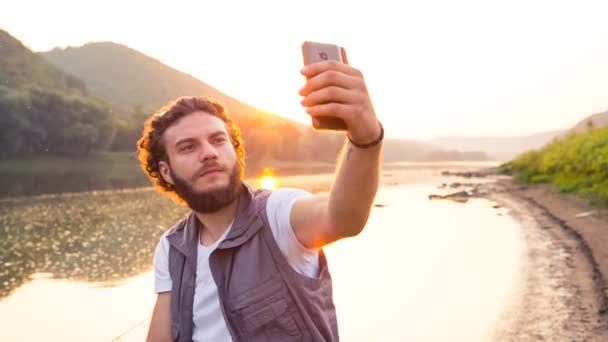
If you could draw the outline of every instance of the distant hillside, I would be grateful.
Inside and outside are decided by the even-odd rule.
[[[111,116],[111,109],[102,101],[87,94],[87,89],[83,81],[58,69],[30,50],[4,30],[0,30],[0,158],[11,157],[31,153],[43,152],[51,154],[83,155],[93,151],[107,148],[114,138],[114,123]]]
[[[428,161],[427,155],[433,151],[437,150],[437,147],[421,141],[405,139],[387,139],[384,143],[384,147],[383,151],[384,155],[384,160],[388,162],[401,161]]]
[[[442,137],[433,139],[428,142],[441,148],[446,149],[456,149],[466,151],[482,151],[486,153],[488,157],[495,160],[504,161],[509,160],[526,151],[539,148],[560,135],[564,131],[550,131],[526,136],[504,137]]]
[[[90,89],[122,109],[123,114],[138,113],[129,123],[131,135],[122,138],[119,148],[132,150],[143,125],[143,119],[152,111],[171,100],[181,96],[202,95],[213,97],[223,103],[241,127],[245,138],[250,161],[282,159],[308,159],[311,155],[296,153],[303,144],[310,145],[309,139],[318,142],[309,148],[323,159],[334,158],[339,148],[336,134],[325,134],[320,136],[305,126],[279,116],[258,109],[243,103],[221,92],[208,84],[180,71],[174,69],[154,59],[126,46],[110,42],[84,44],[85,46],[56,49],[41,54],[57,67],[81,77]],[[322,151],[318,145],[324,143],[329,145]],[[134,125],[141,127],[133,132]]]
[[[66,74],[59,69],[48,63],[45,59],[31,51],[18,40],[5,31],[0,28],[0,78],[2,86],[13,89],[21,89],[34,86],[69,93],[86,94],[86,88],[84,82],[73,76]]]
[[[170,100],[182,95],[207,95],[222,101],[228,108],[243,130],[248,152],[249,164],[262,164],[276,160],[301,161],[333,161],[344,140],[343,134],[313,131],[310,127],[253,107],[236,100],[213,87],[187,74],[171,68],[156,60],[126,46],[113,43],[90,43],[80,47],[72,47],[35,54],[5,32],[1,31],[0,76],[3,84],[11,86],[0,97],[4,96],[11,101],[10,106],[17,108],[11,116],[12,124],[4,126],[7,130],[6,139],[14,141],[9,154],[31,151],[46,150],[58,152],[70,146],[76,147],[85,146],[81,153],[106,145],[113,150],[132,151],[139,135],[145,118],[154,109]],[[26,128],[20,126],[23,122],[23,107],[30,108],[26,101],[17,100],[13,90],[32,86],[62,94],[73,94],[88,102],[102,103],[103,120],[98,120],[97,125],[103,125],[103,129],[90,126],[96,125],[94,117],[82,126],[75,122],[69,126],[59,150],[42,141],[46,139],[48,127],[59,127],[48,122],[55,116],[43,113],[62,109],[52,107],[53,96],[35,96],[42,99],[39,103],[43,108],[36,113],[38,119],[26,120]],[[450,145],[446,151],[425,142],[411,140],[387,139],[385,143],[384,161],[415,161],[434,160],[438,158],[459,159],[466,155],[476,159],[480,155],[464,149],[457,151]],[[73,117],[83,113],[62,110]],[[105,103],[92,98],[88,93],[104,99]],[[85,110],[88,116],[100,110]],[[92,141],[85,143],[74,143],[87,138]],[[104,141],[100,146],[90,139]]]
[[[596,128],[600,128],[608,126],[608,111],[594,114],[582,120],[574,126],[571,130],[578,133],[585,132],[588,130],[590,125]]]
[[[203,94],[218,99],[234,112],[249,116],[259,116],[268,113],[247,105],[221,92],[212,86],[185,73],[174,69],[151,57],[124,45],[110,42],[87,43],[80,47],[70,47],[63,49],[56,48],[48,52],[41,53],[48,61],[60,68],[83,79],[91,90],[123,108],[128,109],[140,106],[148,110],[152,110],[177,97]]]
[[[248,153],[251,160],[334,160],[344,138],[342,134],[314,131],[310,127],[285,118],[253,107],[241,102],[206,83],[166,65],[159,61],[126,46],[109,42],[87,44],[81,47],[71,47],[40,53],[46,58],[61,69],[74,74],[83,79],[91,90],[101,95],[109,101],[123,108],[125,113],[140,111],[137,121],[141,122],[146,113],[177,97],[185,95],[204,95],[214,97],[226,105],[243,130]],[[419,141],[387,139],[384,153],[386,161],[415,160],[423,160],[435,147]],[[128,147],[132,144],[128,141],[122,144]]]

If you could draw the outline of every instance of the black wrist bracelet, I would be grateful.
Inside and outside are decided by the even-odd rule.
[[[379,122],[378,122],[380,126],[380,133],[378,138],[372,142],[364,144],[359,144],[354,142],[348,134],[347,133],[347,137],[351,144],[359,148],[360,148],[364,149],[373,147],[377,145],[383,140],[384,136],[384,130],[383,125]]]

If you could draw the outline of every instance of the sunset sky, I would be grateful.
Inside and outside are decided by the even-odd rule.
[[[300,45],[305,39],[339,44],[346,47],[351,64],[363,71],[379,117],[387,128],[387,136],[409,138],[428,138],[447,135],[483,136],[496,135],[522,135],[543,131],[568,128],[588,115],[608,109],[608,2],[604,1],[395,1],[169,1],[41,1],[21,0],[4,3],[0,12],[0,26],[35,51],[46,51],[54,47],[77,46],[93,41],[111,41],[127,45],[210,84],[228,94],[257,107],[307,123],[309,119],[300,105],[298,91],[305,81],[299,73],[302,63]]]

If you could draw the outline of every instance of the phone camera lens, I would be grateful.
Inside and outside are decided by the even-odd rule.
[[[319,54],[320,58],[323,60],[327,60],[328,58],[328,57],[327,53],[323,52],[322,52],[320,53]]]

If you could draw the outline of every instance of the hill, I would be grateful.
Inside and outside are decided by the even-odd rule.
[[[75,155],[83,155],[95,150],[105,149],[110,145],[114,137],[114,124],[111,114],[111,109],[101,100],[89,95],[85,83],[76,77],[62,71],[48,63],[45,59],[34,53],[4,30],[0,30],[0,158],[12,157],[32,153]]]
[[[276,160],[296,161],[301,160],[333,161],[343,141],[343,135],[338,133],[318,132],[307,126],[278,115],[252,107],[185,73],[174,69],[153,58],[124,45],[109,42],[88,43],[80,47],[57,48],[40,54],[50,62],[58,67],[83,79],[91,90],[123,109],[132,125],[141,124],[148,112],[177,97],[185,95],[204,95],[216,98],[228,107],[232,115],[242,128],[248,152],[249,161],[255,163],[267,163]],[[384,153],[386,161],[415,160],[423,160],[435,147],[420,141],[393,139],[386,139]],[[121,138],[124,134],[119,133],[118,138],[120,147],[127,148],[133,147],[134,136]]]
[[[573,192],[594,202],[605,206],[608,205],[608,146],[608,111],[588,116],[541,148],[523,153],[513,160],[501,165],[503,171],[514,174],[523,181],[530,183],[551,183],[563,192]]]
[[[571,131],[579,133],[587,131],[590,127],[596,128],[600,128],[608,126],[608,111],[604,111],[606,112],[597,113],[590,116],[582,120],[572,127]]]
[[[506,161],[511,159],[524,152],[533,149],[539,148],[562,134],[564,131],[550,131],[524,136],[502,137],[441,137],[433,139],[428,142],[443,149],[457,149],[465,151],[482,151],[486,153],[490,159]]]
[[[83,81],[71,75],[67,74],[50,64],[42,57],[34,53],[26,47],[18,40],[5,31],[0,28],[0,75],[1,85],[7,88],[16,89],[23,89],[29,87],[36,87],[50,89],[66,93],[86,95],[87,91]]]
[[[505,161],[510,160],[527,151],[531,150],[538,149],[558,138],[565,138],[570,132],[581,133],[585,132],[592,128],[600,128],[608,126],[608,111],[591,115],[585,118],[572,127],[563,130],[542,132],[525,136],[499,137],[439,137],[428,141],[428,143],[435,145],[439,148],[446,149],[457,149],[467,151],[477,150],[482,151],[488,154],[490,158]]]
[[[245,104],[223,93],[212,86],[188,74],[172,68],[155,59],[127,46],[111,42],[97,42],[86,44],[80,47],[56,48],[50,51],[41,53],[50,63],[67,72],[76,75],[83,80],[91,90],[123,109],[131,109],[137,106],[141,106],[147,110],[153,110],[165,103],[180,96],[199,95],[203,94],[217,99],[223,103],[235,113],[239,113],[244,116],[262,116],[269,113]],[[287,121],[273,116],[272,120]]]
[[[559,139],[557,139],[537,150],[532,150],[524,153],[514,160],[502,165],[502,169],[508,172],[516,174],[521,180],[531,183],[551,183],[564,192],[574,192],[599,204],[608,205],[608,149],[608,127],[591,129],[581,133],[572,131]]]

